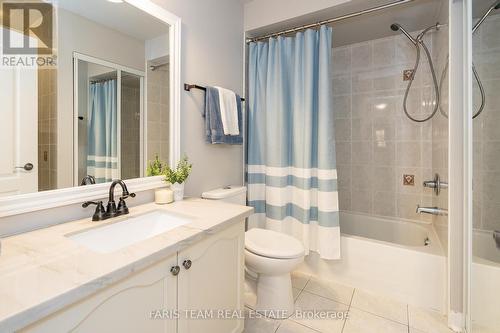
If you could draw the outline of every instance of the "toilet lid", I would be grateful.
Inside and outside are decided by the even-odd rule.
[[[298,258],[304,255],[304,248],[300,241],[290,236],[270,230],[255,228],[245,232],[245,248],[249,251],[255,254],[271,258],[284,259]]]

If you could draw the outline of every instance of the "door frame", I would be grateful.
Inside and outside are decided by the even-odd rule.
[[[73,111],[74,124],[73,125],[73,186],[79,186],[80,180],[78,175],[79,165],[78,154],[79,144],[79,134],[78,130],[79,126],[79,101],[79,61],[86,61],[86,62],[110,68],[117,72],[117,146],[117,161],[119,176],[121,179],[121,112],[122,72],[126,72],[138,76],[140,79],[140,126],[142,129],[145,125],[143,121],[145,119],[144,114],[144,86],[145,72],[125,66],[77,52],[73,52],[73,84],[74,88]],[[144,164],[143,158],[144,144],[145,140],[143,136],[143,132],[141,129],[140,134],[140,165]],[[138,177],[145,177],[142,173]]]
[[[448,246],[448,325],[454,330],[460,332],[470,332],[470,271],[472,252],[471,246],[472,222],[472,165],[473,161],[472,148],[472,101],[473,97],[472,88],[472,0],[449,0],[450,26],[450,54],[449,99],[450,103],[449,122],[449,215]]]

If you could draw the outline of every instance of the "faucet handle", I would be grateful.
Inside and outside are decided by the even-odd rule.
[[[94,213],[92,217],[92,221],[101,221],[105,219],[106,219],[106,211],[103,205],[102,201],[93,202],[95,201],[87,201],[82,204],[82,208],[86,208],[90,205],[96,205],[96,208]]]
[[[127,193],[129,192],[125,193],[126,194],[122,195],[120,199],[127,199],[128,197],[132,197],[132,198],[136,197],[136,194],[134,193]]]
[[[86,208],[91,205],[97,205],[95,206],[101,205],[104,203],[101,201],[87,201],[82,204],[83,209],[84,208]]]
[[[117,208],[116,207],[117,214],[121,215],[124,214],[128,214],[129,212],[129,210],[126,204],[125,199],[124,197],[120,197],[119,202]]]

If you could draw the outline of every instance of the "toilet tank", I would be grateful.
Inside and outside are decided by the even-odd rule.
[[[215,200],[221,200],[225,202],[242,205],[246,205],[246,187],[242,186],[228,186],[216,189],[202,193],[202,198],[206,199]]]

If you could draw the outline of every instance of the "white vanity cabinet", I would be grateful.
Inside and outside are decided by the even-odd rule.
[[[212,235],[166,259],[130,276],[119,282],[64,309],[26,328],[22,332],[50,333],[63,332],[106,333],[110,332],[131,333],[239,333],[243,331],[243,320],[238,317],[231,319],[221,318],[220,310],[243,311],[244,251],[244,223],[239,223]],[[184,310],[188,310],[190,317],[186,318]],[[208,318],[201,319],[201,314]]]
[[[233,312],[237,310],[242,312],[244,305],[243,297],[244,283],[244,223],[210,237],[183,251],[178,254],[181,271],[178,277],[178,307],[181,313],[187,310],[195,310],[192,314],[201,318],[189,320],[182,315],[178,322],[178,333],[238,333],[243,331],[244,321]],[[205,313],[197,313],[198,309]]]

